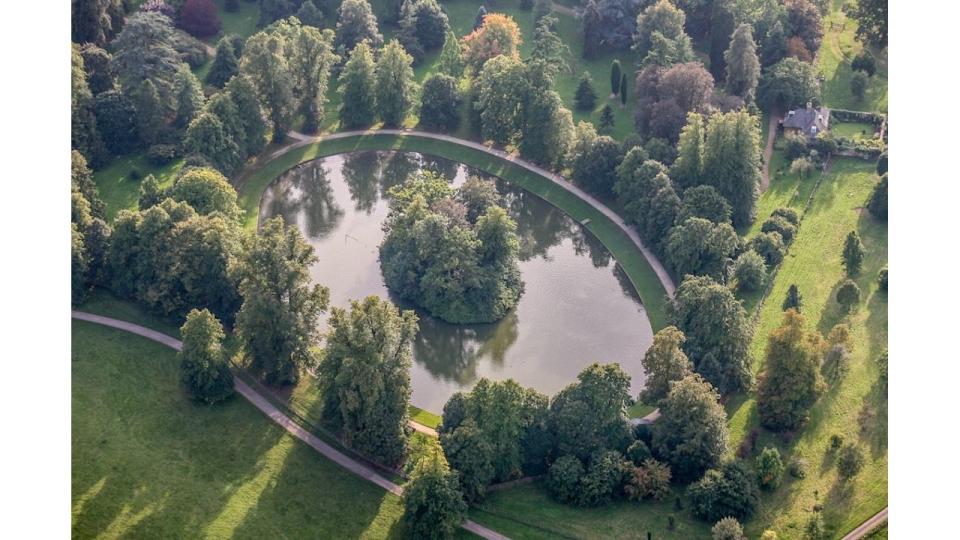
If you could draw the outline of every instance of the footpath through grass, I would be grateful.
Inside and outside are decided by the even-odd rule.
[[[504,179],[542,198],[565,212],[578,222],[583,223],[588,220],[585,227],[598,238],[612,254],[635,286],[643,302],[654,333],[667,325],[665,306],[666,293],[656,274],[630,238],[612,221],[588,203],[548,179],[517,165],[482,151],[459,144],[414,136],[372,133],[319,142],[294,149],[254,169],[237,182],[240,205],[245,211],[245,226],[251,229],[256,228],[261,195],[268,185],[281,174],[297,164],[330,155],[361,150],[391,150],[419,152],[456,161]]]
[[[782,320],[781,304],[790,284],[796,284],[803,296],[803,313],[809,326],[824,334],[845,316],[835,298],[837,287],[844,277],[840,256],[846,235],[856,229],[865,244],[866,256],[861,275],[856,280],[862,291],[863,302],[850,317],[853,345],[849,374],[840,382],[834,383],[812,410],[809,421],[792,440],[761,430],[757,448],[769,445],[778,446],[785,457],[801,457],[808,462],[807,478],[800,480],[787,477],[779,489],[763,497],[757,516],[746,525],[750,536],[757,536],[768,527],[789,538],[800,536],[814,505],[822,505],[824,518],[833,536],[841,536],[883,508],[887,503],[886,396],[881,395],[876,385],[878,374],[876,359],[887,344],[887,297],[877,287],[876,274],[887,262],[887,226],[875,220],[862,208],[877,180],[874,163],[841,158],[835,159],[814,195],[810,209],[803,220],[796,239],[778,273],[770,294],[761,309],[751,350],[756,360],[754,372],[761,370],[768,335]],[[830,436],[840,434],[847,442],[858,442],[864,448],[866,463],[860,475],[846,485],[838,482],[832,453],[827,452]],[[753,396],[728,402],[731,430],[731,453],[750,431],[760,427]]]
[[[72,346],[72,535],[76,537],[118,536],[159,538],[226,537],[248,538],[401,537],[401,499],[347,472],[290,435],[239,396],[211,408],[192,401],[181,391],[175,353],[167,347],[125,332],[83,322],[73,322]]]

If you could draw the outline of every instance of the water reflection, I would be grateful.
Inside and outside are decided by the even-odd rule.
[[[633,393],[640,391],[643,381],[640,359],[652,340],[650,327],[639,299],[625,275],[600,242],[567,215],[530,193],[497,179],[497,187],[511,216],[517,221],[521,256],[520,269],[527,288],[517,307],[500,322],[477,325],[451,325],[420,312],[420,332],[414,344],[413,404],[438,412],[451,393],[471,386],[479,377],[511,378],[546,393],[554,393],[574,379],[583,367],[595,361],[620,363],[633,379]],[[330,287],[332,306],[347,306],[350,300],[373,294],[390,297],[381,277],[377,248],[384,234],[380,227],[388,212],[387,190],[422,168],[436,171],[458,186],[470,175],[484,175],[452,161],[412,153],[360,152],[330,157],[303,164],[285,173],[265,191],[261,205],[262,219],[281,214],[288,223],[296,223],[316,250],[321,261],[311,268],[312,280]],[[392,298],[402,308],[412,307]]]

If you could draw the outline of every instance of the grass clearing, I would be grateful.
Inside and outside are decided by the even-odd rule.
[[[864,138],[868,139],[873,137],[876,132],[876,129],[873,124],[867,123],[846,122],[842,123],[832,123],[830,126],[830,131],[835,137]]]
[[[164,188],[172,185],[177,173],[183,165],[183,160],[179,159],[160,167],[155,166],[147,162],[145,150],[144,152],[115,157],[108,165],[94,172],[93,178],[98,188],[100,196],[105,202],[108,221],[112,221],[122,209],[136,210],[137,206],[141,181],[152,173]]]
[[[667,325],[665,306],[666,293],[656,274],[628,236],[618,226],[589,204],[550,180],[517,165],[479,150],[454,143],[407,135],[396,135],[372,133],[320,142],[293,149],[279,157],[258,166],[236,182],[241,207],[245,210],[245,225],[250,229],[256,228],[260,198],[265,188],[282,173],[297,164],[329,155],[362,150],[399,150],[419,152],[453,160],[478,169],[511,182],[536,195],[563,210],[575,220],[582,223],[589,219],[585,227],[598,238],[612,254],[631,280],[642,299],[654,333]]]
[[[411,420],[427,427],[435,429],[439,426],[442,420],[441,416],[419,408],[410,404],[408,408]]]
[[[218,13],[221,23],[221,28],[218,34],[205,40],[209,44],[214,44],[222,37],[228,35],[235,35],[246,38],[252,35],[258,31],[257,25],[260,15],[260,3],[243,0],[237,2],[239,6],[238,10],[234,12],[229,12],[224,9],[225,0],[214,0],[218,8]]]
[[[837,286],[843,278],[840,255],[846,235],[855,228],[861,235],[867,254],[861,275],[856,280],[863,293],[863,302],[850,317],[853,341],[850,372],[841,382],[833,384],[811,411],[809,422],[790,441],[761,429],[757,449],[770,445],[777,446],[785,456],[803,457],[808,463],[807,477],[802,480],[786,479],[783,485],[763,498],[756,518],[747,524],[748,535],[758,535],[766,527],[788,537],[799,536],[814,505],[822,504],[825,521],[833,536],[841,536],[884,507],[887,501],[886,396],[880,396],[875,385],[878,375],[875,360],[887,345],[887,296],[877,290],[876,274],[887,262],[887,225],[875,221],[862,207],[877,180],[873,162],[840,158],[834,161],[813,197],[811,207],[802,222],[798,235],[778,273],[770,294],[760,311],[757,328],[751,348],[755,358],[755,373],[761,369],[767,334],[780,324],[782,316],[780,305],[790,284],[797,284],[804,299],[803,312],[808,324],[824,334],[844,316],[834,298]],[[846,486],[838,483],[832,454],[826,452],[832,434],[842,434],[847,441],[859,441],[866,451],[866,464],[860,475]],[[754,398],[733,399],[727,404],[731,429],[731,451],[759,423]],[[873,417],[862,430],[860,418]]]
[[[392,538],[402,535],[400,499],[348,473],[284,431],[239,396],[211,408],[189,400],[180,387],[174,351],[135,335],[85,322],[74,322],[72,344],[72,535],[77,537],[118,536],[178,538],[199,536],[248,538],[281,537],[297,538],[342,537]]]
[[[684,504],[684,510],[675,510],[674,502],[682,493],[681,489],[673,488],[673,493],[660,502],[630,502],[621,500],[605,506],[596,508],[578,508],[554,502],[537,482],[491,493],[482,504],[470,509],[470,518],[514,539],[583,538],[645,538],[648,531],[656,538],[710,539],[710,525],[694,519],[689,511],[690,503]],[[669,528],[669,516],[675,517],[676,527],[672,532]]]
[[[819,70],[824,78],[821,88],[822,103],[827,107],[854,110],[887,112],[888,102],[887,71],[887,60],[886,51],[871,50],[877,60],[877,71],[869,80],[865,96],[862,100],[856,98],[851,92],[850,83],[853,71],[850,65],[853,59],[864,47],[855,37],[857,26],[856,20],[845,15],[841,9],[844,0],[834,0],[831,13],[823,18],[824,36],[817,60]]]

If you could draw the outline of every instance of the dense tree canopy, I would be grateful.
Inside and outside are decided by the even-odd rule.
[[[859,24],[857,30],[857,37],[862,40],[881,48],[886,48],[888,37],[888,0],[859,0],[856,5],[851,8],[850,14]]]
[[[753,99],[759,79],[761,67],[757,52],[757,48],[753,36],[753,28],[748,24],[741,24],[732,35],[729,48],[724,54],[726,65],[726,88],[729,93],[739,96],[749,101]]]
[[[459,125],[460,117],[460,112],[459,108],[462,102],[462,97],[459,91],[457,79],[443,73],[436,73],[429,76],[425,81],[423,85],[419,117],[421,125],[428,128],[446,131],[454,130]]]
[[[789,109],[803,106],[806,102],[819,102],[820,89],[816,79],[815,67],[811,64],[788,56],[770,68],[765,70],[758,87],[758,101],[766,107],[779,107],[783,109]]]
[[[475,106],[480,111],[481,127],[481,135],[486,140],[490,140],[498,144],[505,145],[513,141],[522,129],[523,115],[522,105],[529,91],[526,66],[515,56],[500,55],[485,63],[475,84],[479,87],[479,98]]]
[[[94,98],[87,81],[87,74],[85,70],[85,61],[77,46],[73,45],[71,51],[71,148],[78,151],[93,164],[102,163],[106,158],[107,150],[97,126],[97,120],[94,109]]]
[[[439,318],[451,322],[491,322],[502,318],[518,301],[523,289],[517,264],[518,243],[515,223],[500,206],[490,205],[473,223],[465,219],[466,209],[456,201],[445,179],[428,171],[410,179],[401,186],[391,188],[392,208],[385,227],[387,234],[380,248],[380,260],[387,286],[401,297],[414,302]]]
[[[587,150],[578,160],[573,163],[572,179],[579,185],[590,192],[601,195],[611,195],[617,180],[617,167],[624,157],[621,145],[609,136],[601,136],[594,139]]]
[[[738,246],[739,242],[736,232],[729,223],[717,224],[702,218],[690,217],[670,230],[665,246],[666,256],[677,275],[707,275],[718,281],[723,280],[727,262],[732,257]]]
[[[624,451],[632,438],[625,416],[626,407],[630,404],[630,377],[616,364],[592,364],[579,373],[577,382],[570,384],[553,397],[550,404],[550,426],[557,443],[557,450],[560,455],[571,454],[581,459],[586,459],[597,452],[610,449]]]
[[[175,200],[189,204],[198,214],[207,215],[217,212],[231,219],[239,220],[243,212],[238,205],[236,191],[225,177],[215,170],[207,168],[190,168],[177,178],[168,195]]]
[[[267,124],[254,86],[248,77],[239,73],[229,81],[225,89],[231,100],[237,109],[239,122],[244,133],[244,155],[253,155],[259,152],[266,144]]]
[[[93,43],[100,46],[104,45],[120,32],[124,23],[124,9],[122,0],[71,0],[71,38],[74,43]]]
[[[725,462],[720,469],[711,469],[698,481],[690,486],[688,492],[694,515],[708,522],[715,522],[726,517],[732,517],[744,521],[752,517],[759,502],[760,495],[753,471],[739,461]]]
[[[250,368],[272,384],[282,384],[296,382],[304,369],[315,366],[315,347],[319,340],[318,317],[327,308],[329,291],[320,285],[310,286],[309,266],[318,260],[311,247],[303,238],[296,226],[285,227],[280,217],[265,222],[257,234],[246,239],[243,254],[236,267],[243,303],[237,318],[237,326],[250,361]]]
[[[633,46],[643,64],[652,63],[663,66],[668,66],[674,63],[692,61],[694,56],[691,41],[684,29],[686,18],[685,12],[668,0],[659,0],[658,2],[647,7],[637,15],[636,28]]]
[[[407,408],[410,396],[411,344],[418,330],[416,314],[410,310],[401,312],[388,301],[375,296],[369,296],[361,302],[353,301],[349,312],[339,308],[332,309],[324,357],[319,367],[319,382],[324,401],[324,416],[334,422],[342,434],[345,443],[384,464],[395,465],[401,462],[405,454],[409,433]]]
[[[668,395],[658,403],[661,416],[651,427],[652,435],[651,446],[656,456],[670,464],[673,475],[681,482],[688,482],[699,478],[705,470],[718,466],[728,444],[727,416],[719,401],[719,396],[712,386],[698,375],[693,374],[671,383]]]
[[[713,384],[724,394],[747,389],[752,385],[752,360],[748,351],[753,329],[743,307],[730,290],[707,276],[696,277],[688,276],[681,283],[671,304],[673,322],[685,335],[684,351],[694,364],[696,371]]]
[[[806,419],[808,411],[826,388],[820,373],[820,363],[824,350],[823,340],[819,334],[805,329],[803,316],[791,308],[785,312],[782,325],[773,331],[768,338],[764,370],[759,379],[757,391],[757,406],[762,424],[769,429],[779,431],[794,430]]]
[[[888,174],[884,173],[872,191],[870,197],[867,202],[866,206],[871,215],[878,220],[886,222],[888,213]]]

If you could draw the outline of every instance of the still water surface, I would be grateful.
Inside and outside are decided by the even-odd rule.
[[[569,384],[584,367],[594,362],[618,362],[631,377],[634,398],[644,384],[640,360],[653,338],[643,305],[619,266],[596,238],[566,214],[532,194],[496,178],[497,185],[510,214],[517,223],[520,242],[520,269],[526,290],[516,308],[502,320],[492,324],[456,325],[440,321],[419,310],[420,331],[413,347],[412,404],[437,413],[452,393],[470,388],[481,376],[499,380],[510,378],[550,395]],[[358,152],[327,157],[299,165],[282,175],[264,192],[260,214],[262,220],[279,215],[288,223],[295,223],[315,249],[319,260],[310,270],[314,281],[330,288],[331,306],[348,307],[350,300],[372,295],[391,297],[382,279],[377,251],[384,234],[381,228],[388,211],[387,190],[420,169],[435,170],[459,186],[469,175],[489,176],[455,162],[413,153],[391,152]],[[405,308],[413,308],[394,297],[392,301]]]

